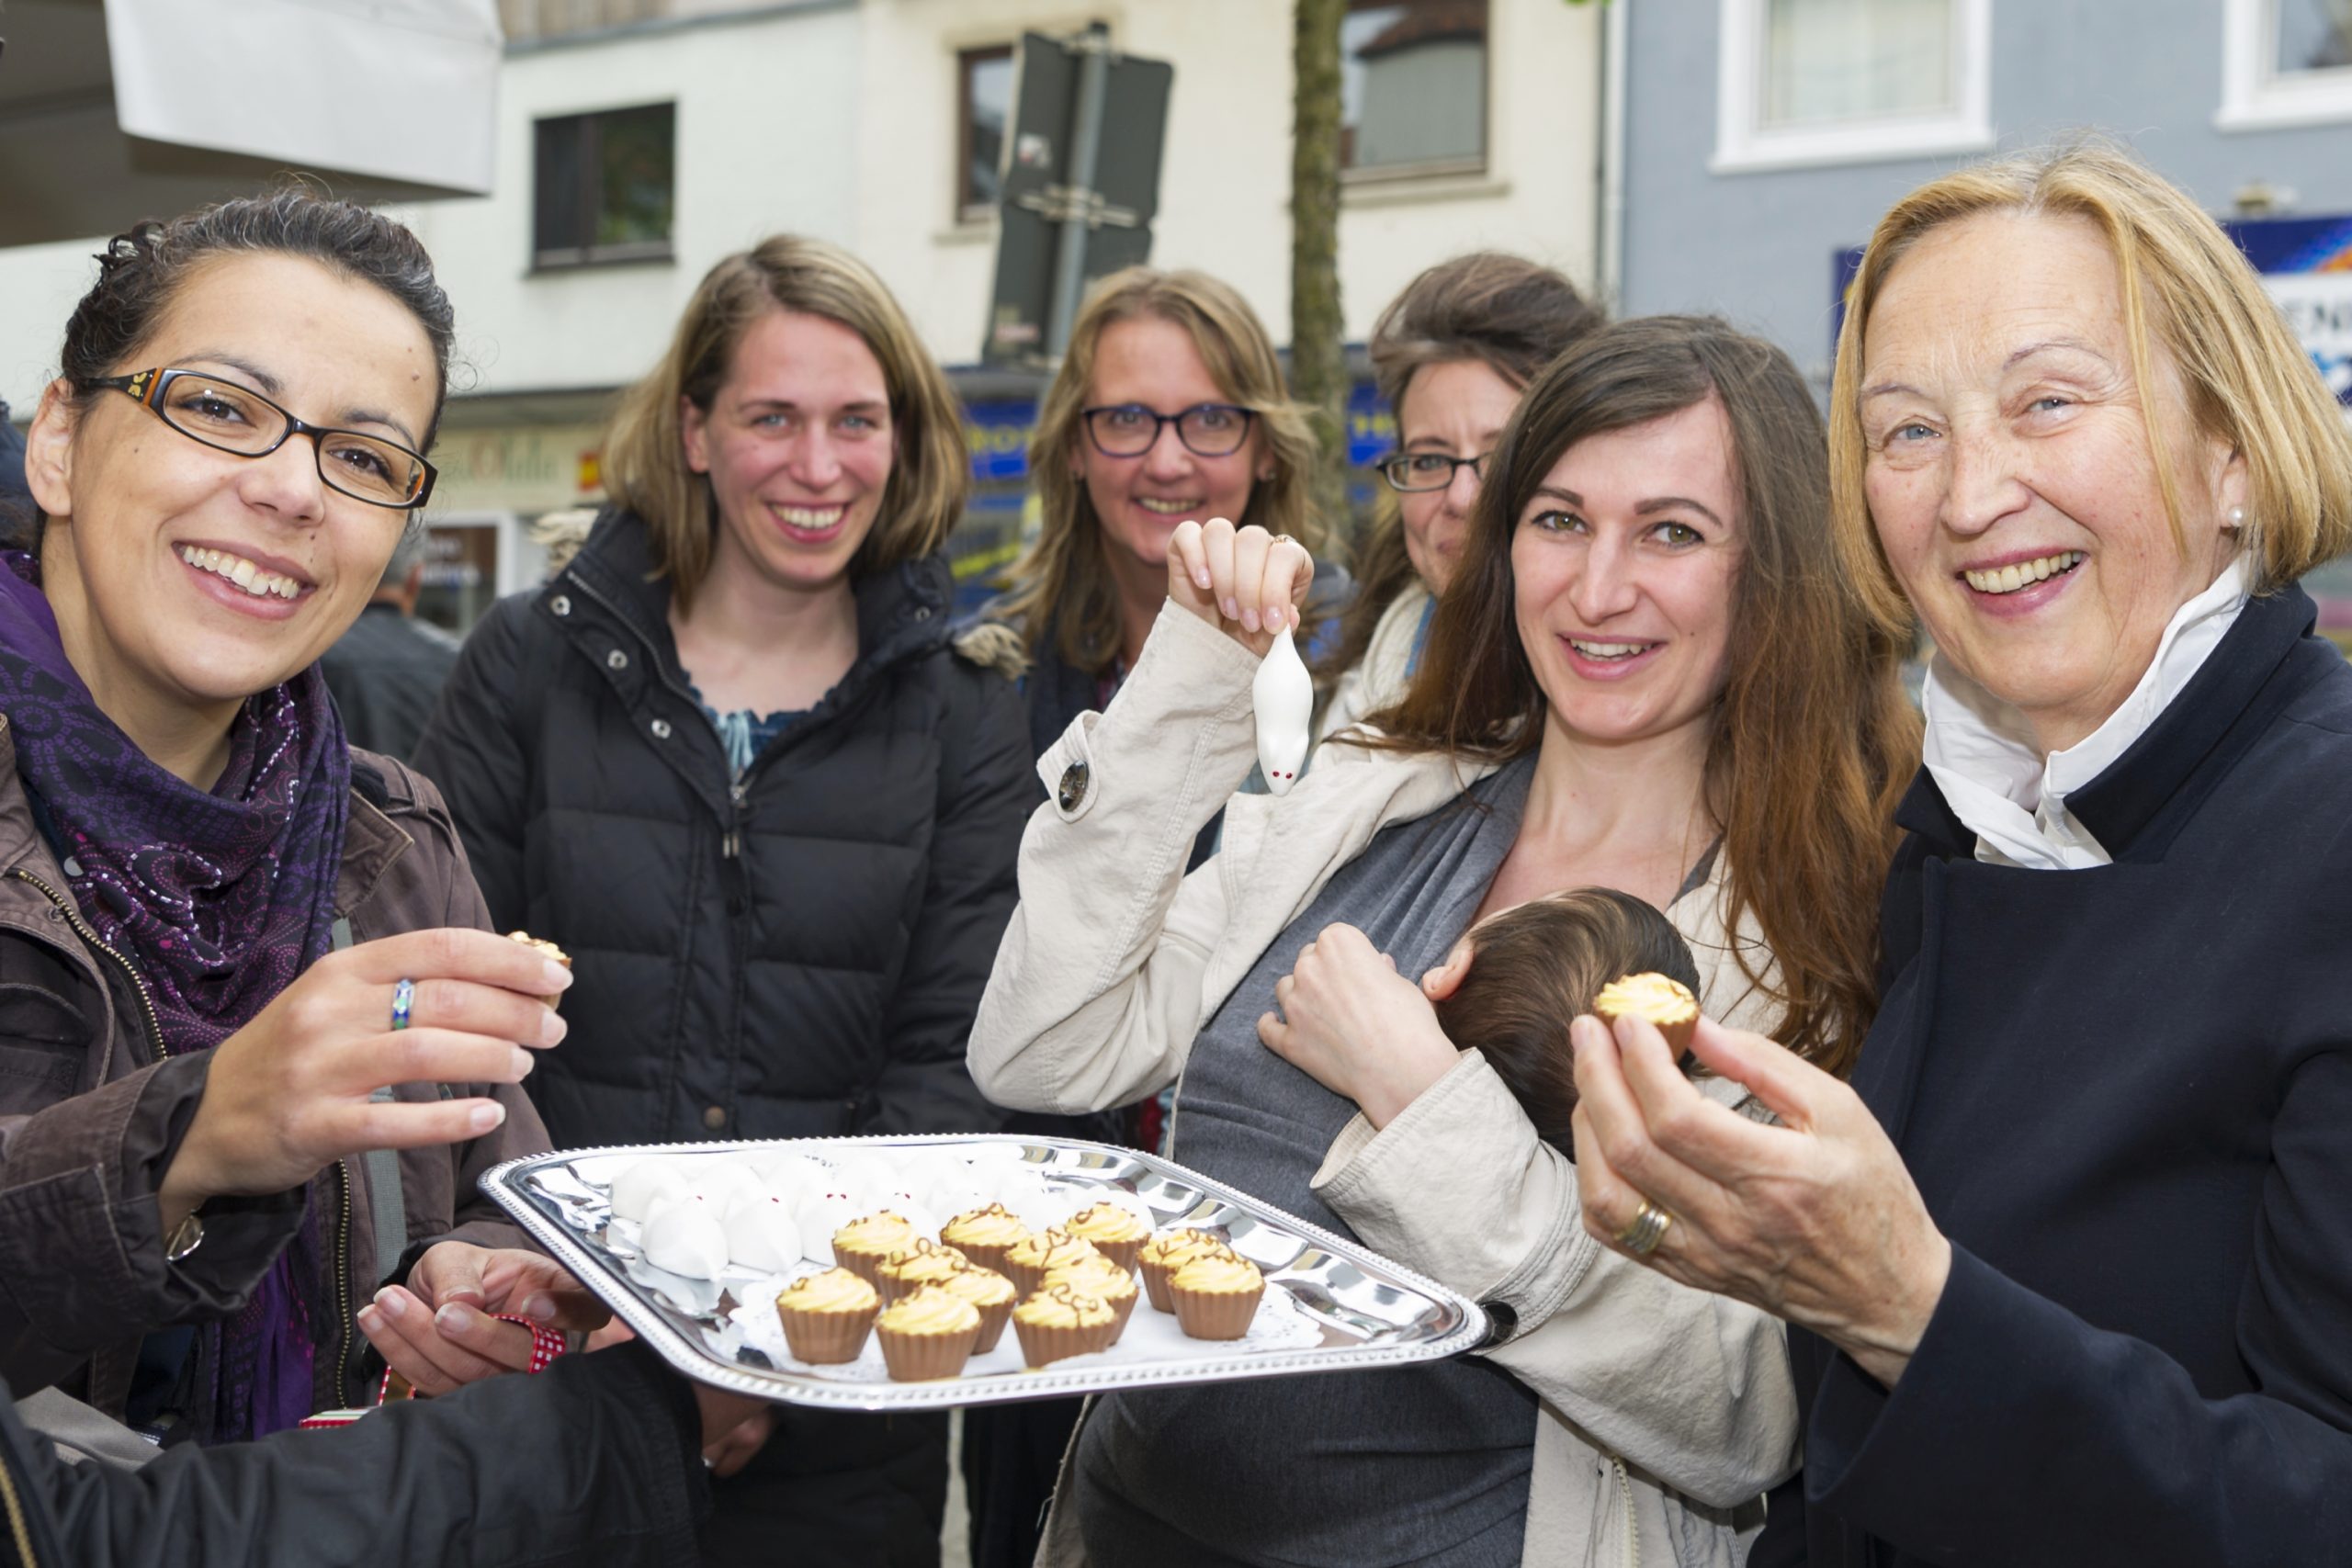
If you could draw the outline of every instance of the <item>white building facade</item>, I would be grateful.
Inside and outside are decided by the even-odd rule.
[[[1251,299],[1279,344],[1289,337],[1291,5],[1276,0],[501,0],[508,39],[500,76],[493,194],[397,208],[428,244],[459,313],[461,366],[436,459],[435,616],[462,627],[490,601],[536,577],[530,519],[598,500],[596,434],[614,394],[658,357],[692,288],[713,262],[777,231],[844,243],[877,267],[972,404],[983,497],[964,550],[976,571],[1004,554],[1025,468],[1021,457],[1036,382],[977,369],[995,267],[996,217],[989,203],[1019,37],[1106,25],[1114,49],[1171,64],[1174,72],[1151,261],[1215,271]],[[1550,0],[1357,0],[1345,21],[1348,154],[1340,238],[1346,333],[1360,343],[1385,302],[1425,265],[1472,247],[1509,248],[1556,265],[1585,286],[1596,273],[1602,6]],[[0,390],[23,419],[55,363],[57,330],[91,274],[92,242],[0,251]],[[1385,441],[1381,414],[1360,399],[1352,435],[1368,453]]]

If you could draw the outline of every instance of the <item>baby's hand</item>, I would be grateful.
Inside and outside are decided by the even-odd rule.
[[[1267,1047],[1335,1093],[1356,1102],[1375,1129],[1385,1126],[1453,1067],[1459,1055],[1438,1024],[1434,1010],[1421,988],[1396,974],[1394,962],[1355,928],[1342,924],[1328,927],[1300,954],[1292,975],[1278,982],[1274,992],[1280,1013],[1267,1013],[1258,1021],[1259,1035]]]

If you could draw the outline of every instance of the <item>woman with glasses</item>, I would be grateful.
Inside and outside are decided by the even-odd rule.
[[[1485,1057],[1448,1042],[1432,1009],[1473,960],[1447,955],[1477,917],[1579,886],[1616,887],[1665,911],[1699,959],[1702,1007],[1718,1018],[1774,1020],[1833,1068],[1848,1059],[1874,1002],[1874,891],[1892,851],[1892,795],[1916,758],[1914,720],[1896,682],[1900,626],[1877,623],[1835,567],[1820,419],[1802,377],[1781,351],[1709,319],[1654,318],[1600,328],[1536,378],[1498,442],[1457,569],[1405,700],[1330,744],[1287,796],[1230,795],[1256,751],[1249,694],[1269,637],[1302,598],[1309,565],[1297,547],[1218,519],[1176,532],[1162,610],[1136,671],[1108,710],[1066,730],[1042,767],[1064,787],[1034,815],[1022,846],[1022,896],[971,1036],[974,1076],[1001,1103],[1069,1112],[1178,1086],[1170,1154],[1193,1168],[1397,1258],[1487,1303],[1497,1330],[1484,1354],[1427,1367],[1104,1396],[1091,1404],[1063,1469],[1042,1564],[1255,1564],[1737,1563],[1761,1515],[1758,1495],[1795,1464],[1795,1399],[1779,1325],[1766,1314],[1689,1291],[1610,1252],[1578,1227],[1576,1166],[1539,1134]],[[1221,805],[1227,828],[1216,857],[1187,877],[1180,849]]]
[[[1028,457],[1041,515],[1038,536],[983,618],[1012,628],[1030,666],[1023,682],[1033,750],[1041,755],[1078,714],[1104,707],[1139,653],[1164,598],[1168,541],[1180,523],[1219,516],[1244,521],[1316,549],[1324,532],[1306,491],[1315,444],[1304,412],[1290,400],[1273,344],[1252,309],[1232,287],[1203,273],[1132,267],[1101,280],[1084,301],[1059,370],[1043,400]],[[1325,567],[1306,613],[1310,626],[1339,608],[1348,591],[1345,572]],[[1215,844],[1213,824],[1194,850],[1195,864]]]
[[[1368,344],[1376,385],[1397,422],[1397,449],[1378,465],[1387,495],[1357,554],[1355,598],[1340,621],[1334,647],[1320,662],[1331,693],[1317,723],[1317,737],[1329,735],[1398,701],[1422,654],[1435,605],[1457,564],[1486,463],[1524,387],[1544,366],[1605,321],[1563,275],[1531,261],[1499,253],[1479,251],[1426,269],[1380,314]]]
[[[1302,412],[1290,400],[1273,344],[1250,304],[1227,284],[1201,273],[1134,267],[1102,279],[1084,301],[1060,368],[1044,398],[1028,457],[1040,514],[1040,532],[1001,597],[982,611],[982,626],[1018,639],[1032,753],[1043,754],[1080,714],[1106,707],[1135,661],[1165,598],[1168,541],[1182,521],[1236,517],[1311,545],[1321,536],[1305,482],[1314,442]],[[975,1568],[1026,1568],[1035,1554],[1039,1518],[1080,1402],[1061,1399],[967,1412],[965,1462]],[[1126,1115],[1016,1117],[1015,1130],[1157,1145],[1159,1105],[1152,1100]],[[1326,567],[1308,604],[1310,622],[1335,612],[1346,594],[1345,572]],[[1195,865],[1215,849],[1218,822],[1210,819],[1188,853]]]
[[[717,264],[693,294],[666,355],[622,401],[604,450],[610,505],[578,555],[543,588],[501,601],[470,637],[419,750],[418,763],[447,790],[492,912],[566,947],[581,974],[562,1065],[533,1078],[533,1097],[557,1139],[570,1145],[996,1131],[1001,1121],[964,1068],[964,1040],[1011,906],[1019,833],[1036,789],[1014,685],[958,650],[950,630],[954,584],[941,547],[961,513],[971,475],[958,403],[897,302],[866,265],[823,242],[778,236]],[[872,1416],[785,1407],[721,1447],[708,1561],[767,1562],[784,1543],[807,1562],[936,1564],[948,1464],[945,1416]]]
[[[25,475],[35,504],[0,558],[0,1372],[21,1393],[53,1382],[164,1443],[256,1438],[373,1395],[356,1311],[385,1284],[444,1310],[471,1356],[527,1366],[535,1336],[478,1309],[554,1305],[577,1289],[519,1240],[475,1183],[492,1164],[548,1146],[518,1082],[565,1026],[542,998],[569,980],[536,953],[495,935],[434,787],[394,761],[350,750],[314,661],[355,620],[434,481],[426,460],[445,397],[453,315],[414,237],[368,210],[293,191],[230,202],[114,239],[66,328],[61,367],[31,423]]]

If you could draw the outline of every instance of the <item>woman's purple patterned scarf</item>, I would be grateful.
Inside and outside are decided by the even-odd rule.
[[[17,767],[68,871],[68,885],[85,919],[138,972],[154,1006],[164,1048],[172,1056],[211,1048],[244,1026],[331,945],[334,893],[349,808],[350,756],[340,721],[316,668],[247,700],[231,727],[229,763],[210,793],[197,789],[153,762],[102,712],[66,658],[32,558],[6,550],[0,577],[0,706],[13,733]],[[328,1301],[320,1263],[320,1201],[312,1191],[294,1243],[275,1262],[243,1312],[200,1331],[198,1434],[204,1441],[244,1439],[294,1426],[311,1412],[315,1347],[335,1342],[341,1327]]]

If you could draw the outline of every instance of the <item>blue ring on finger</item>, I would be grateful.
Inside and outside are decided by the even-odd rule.
[[[395,985],[391,1007],[391,1030],[396,1032],[404,1030],[409,1027],[416,984],[411,978],[401,978]]]

